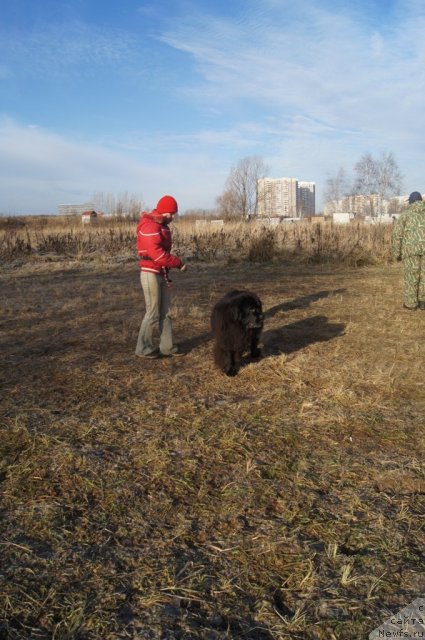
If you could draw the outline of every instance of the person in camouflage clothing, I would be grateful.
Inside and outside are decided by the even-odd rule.
[[[395,223],[392,236],[392,255],[395,260],[403,260],[404,272],[404,308],[411,310],[421,309],[425,311],[425,204],[419,192],[412,192],[409,197],[409,205]]]

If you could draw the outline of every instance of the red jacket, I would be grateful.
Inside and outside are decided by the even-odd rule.
[[[141,259],[139,263],[142,271],[151,272],[160,274],[163,267],[174,268],[179,268],[184,264],[178,257],[170,254],[172,243],[171,231],[166,221],[162,223],[161,219],[151,213],[143,212],[137,227],[137,251]]]

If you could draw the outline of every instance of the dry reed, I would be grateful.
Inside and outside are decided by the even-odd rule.
[[[187,259],[206,262],[216,261],[233,262],[260,262],[294,260],[301,262],[342,262],[354,266],[383,263],[389,261],[391,228],[387,225],[368,225],[360,222],[347,225],[320,224],[316,223],[282,224],[273,229],[259,222],[243,223],[226,223],[223,228],[218,230],[207,225],[197,228],[193,221],[187,221],[183,218],[173,223],[175,250]],[[11,221],[6,218],[0,228],[0,263],[5,265],[11,263],[20,264],[24,261],[36,261],[66,259],[113,261],[118,257],[122,261],[135,259],[135,223],[124,219],[105,219],[94,225],[82,225],[78,218],[63,219],[58,218],[46,219]]]

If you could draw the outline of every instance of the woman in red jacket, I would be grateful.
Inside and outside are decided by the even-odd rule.
[[[170,304],[171,300],[168,277],[168,270],[174,268],[185,271],[187,266],[177,257],[171,254],[172,240],[169,224],[178,210],[177,202],[172,196],[166,195],[159,200],[155,209],[149,213],[143,212],[137,228],[137,248],[140,259],[141,275],[141,283],[145,300],[146,312],[141,324],[135,352],[136,356],[148,358],[157,358],[160,354],[166,356],[176,356],[183,355],[173,343],[172,328],[170,316]],[[153,333],[157,324],[159,324],[160,339],[159,350],[153,344]]]

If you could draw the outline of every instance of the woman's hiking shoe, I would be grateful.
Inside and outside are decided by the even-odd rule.
[[[159,351],[157,350],[155,350],[147,354],[141,353],[135,353],[136,356],[141,358],[152,359],[157,359],[159,356]]]
[[[161,355],[165,357],[182,357],[186,354],[185,353],[179,350],[178,347],[173,347],[170,352],[165,353],[161,352]]]

